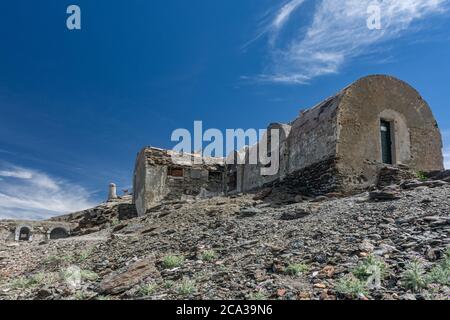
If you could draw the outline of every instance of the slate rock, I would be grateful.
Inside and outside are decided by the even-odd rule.
[[[145,259],[137,262],[129,266],[126,271],[107,277],[100,283],[98,290],[99,293],[104,294],[116,295],[122,293],[126,291],[132,287],[138,284],[146,278],[151,277],[158,277],[159,273],[155,266],[154,261],[149,259]]]

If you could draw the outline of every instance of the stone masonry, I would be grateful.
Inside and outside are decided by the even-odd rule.
[[[271,176],[261,176],[261,169],[263,165],[231,163],[227,162],[226,167],[220,162],[192,166],[184,165],[174,165],[171,160],[171,151],[146,147],[138,154],[134,175],[134,195],[133,200],[139,215],[145,214],[150,207],[161,200],[177,200],[189,197],[201,197],[233,192],[247,192],[267,186],[276,185],[280,189],[289,189],[290,193],[317,195],[333,192],[351,193],[369,188],[378,184],[382,169],[388,167],[407,168],[412,174],[420,172],[435,172],[443,170],[442,140],[438,125],[429,106],[415,89],[406,83],[391,76],[379,75],[372,75],[359,80],[312,108],[301,112],[297,118],[288,124],[273,123],[268,128],[268,135],[271,129],[280,129],[279,151],[280,163],[278,173]],[[260,148],[261,144],[271,140],[267,137],[257,144],[235,153],[247,160],[252,148]],[[381,184],[388,183],[381,177]]]

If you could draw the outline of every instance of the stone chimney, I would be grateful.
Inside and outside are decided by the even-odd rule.
[[[108,200],[113,200],[118,198],[117,193],[117,191],[116,184],[112,183],[110,183],[109,188]]]

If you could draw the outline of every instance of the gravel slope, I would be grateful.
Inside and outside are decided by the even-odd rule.
[[[444,256],[450,245],[450,185],[431,188],[423,186],[408,191],[395,190],[396,197],[386,201],[373,201],[365,194],[345,198],[287,204],[253,200],[251,195],[186,202],[165,203],[155,209],[148,216],[121,222],[110,220],[101,231],[78,237],[38,244],[0,243],[0,299],[449,299],[449,261]],[[380,270],[379,284],[376,276]]]

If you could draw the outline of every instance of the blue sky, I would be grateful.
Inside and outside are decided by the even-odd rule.
[[[445,141],[446,166],[450,166],[450,120],[448,116],[450,57],[449,0],[384,0],[381,4],[381,30],[369,30],[366,25],[368,5],[377,1],[353,0],[294,0],[286,1],[264,0],[136,0],[124,1],[52,0],[32,1],[16,0],[0,2],[0,217],[40,218],[86,208],[105,199],[109,181],[117,182],[119,189],[130,188],[136,153],[145,145],[173,147],[170,136],[175,128],[193,128],[193,120],[202,120],[206,128],[265,128],[269,122],[285,122],[294,119],[300,110],[312,106],[359,78],[369,74],[390,74],[408,82],[418,89],[431,106],[442,130]],[[83,29],[70,32],[66,27],[66,8],[73,3],[81,7]]]

